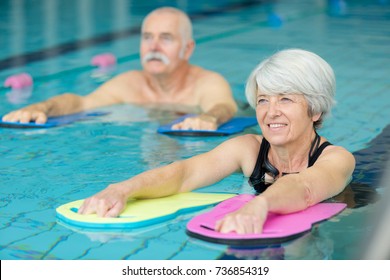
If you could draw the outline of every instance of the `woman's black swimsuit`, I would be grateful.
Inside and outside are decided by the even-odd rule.
[[[275,178],[279,175],[279,171],[268,161],[268,154],[270,146],[269,142],[264,138],[263,138],[257,159],[255,167],[251,175],[248,180],[248,183],[255,189],[258,194],[266,190],[272,183],[265,182],[265,173],[271,174]],[[316,161],[326,147],[333,144],[327,141],[319,146],[320,141],[320,137],[316,132],[316,136],[311,146],[310,153],[309,151],[308,167],[312,166]],[[289,173],[282,173],[282,176],[287,174]]]

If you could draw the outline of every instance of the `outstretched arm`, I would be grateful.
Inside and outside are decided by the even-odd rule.
[[[30,105],[20,109],[11,112],[3,116],[2,121],[18,122],[27,123],[31,121],[34,121],[39,124],[46,123],[48,116],[56,116],[78,112],[82,110],[82,97],[71,93],[67,93],[54,97],[42,102]]]
[[[334,196],[341,192],[348,183],[350,179],[355,166],[355,161],[353,155],[343,148],[332,146],[324,150],[320,157],[313,166],[297,174],[292,174],[281,177],[265,191],[252,200],[239,210],[228,215],[217,223],[217,230],[225,233],[235,231],[240,234],[249,233],[261,233],[265,221],[269,212],[284,214],[303,210],[324,200]]]
[[[238,137],[229,140],[223,143],[211,151],[185,160],[176,162],[159,168],[147,171],[125,181],[109,185],[107,188],[95,195],[85,200],[83,205],[79,209],[79,213],[84,214],[89,214],[96,213],[100,216],[105,217],[114,217],[119,215],[126,205],[128,199],[133,198],[154,198],[167,196],[178,193],[186,192],[209,185],[219,181],[235,171],[241,169],[241,158],[243,158],[242,148],[243,137]],[[254,162],[256,153],[254,153]]]
[[[90,94],[86,96],[81,96],[71,93],[67,93],[53,97],[45,101],[27,106],[23,108],[13,111],[3,116],[3,121],[19,122],[27,123],[34,120],[37,123],[45,123],[50,116],[58,116],[75,113],[82,111],[93,109],[98,107],[107,106],[119,103],[123,101],[122,95],[129,95],[132,88],[127,86],[127,73],[125,73],[113,78],[105,83]]]

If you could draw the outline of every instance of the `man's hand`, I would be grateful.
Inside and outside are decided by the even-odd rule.
[[[216,130],[218,127],[217,118],[214,117],[209,115],[203,114],[202,115],[191,117],[186,118],[185,120],[172,126],[172,129],[183,130]]]
[[[34,121],[38,124],[42,124],[46,123],[47,119],[47,115],[44,111],[27,107],[14,111],[13,111],[3,116],[2,121],[13,122],[28,123],[32,121]]]

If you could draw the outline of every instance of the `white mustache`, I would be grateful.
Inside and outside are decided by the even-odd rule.
[[[169,58],[163,54],[159,52],[149,52],[142,58],[142,62],[144,63],[149,61],[155,59],[162,61],[164,64],[168,65],[170,62]]]

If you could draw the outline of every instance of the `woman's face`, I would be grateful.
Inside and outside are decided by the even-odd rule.
[[[311,117],[308,113],[308,103],[302,94],[282,94],[273,96],[269,95],[263,95],[259,92],[257,99],[256,113],[258,122],[261,128],[263,136],[272,144],[278,146],[282,146],[292,142],[299,141],[300,138],[306,135],[310,136],[313,129],[313,122],[319,119],[320,113]]]

